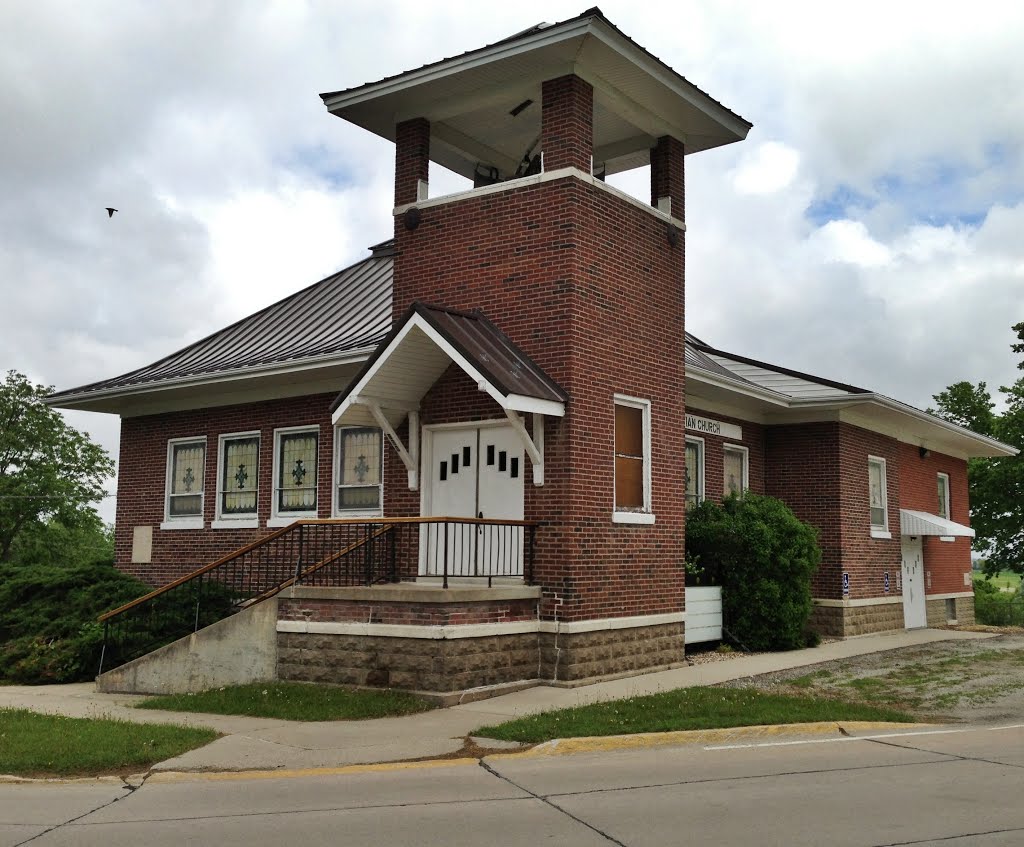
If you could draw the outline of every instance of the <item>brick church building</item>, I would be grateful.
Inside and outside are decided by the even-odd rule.
[[[155,586],[170,584],[211,563],[243,561],[249,570],[291,541],[281,572],[296,576],[257,595],[276,604],[276,672],[279,676],[444,691],[548,681],[568,683],[674,665],[699,627],[688,611],[683,570],[687,505],[748,490],[779,497],[820,532],[823,561],[813,581],[815,629],[838,636],[973,619],[966,459],[1009,454],[1012,449],[877,393],[723,351],[685,333],[685,157],[744,139],[751,125],[653,56],[593,9],[563,23],[540,25],[493,44],[361,87],[321,95],[329,112],[395,143],[394,235],[363,260],[150,366],[53,396],[55,406],[119,414],[122,422],[116,538],[117,566]],[[650,166],[649,204],[606,184],[607,174]],[[431,161],[473,180],[473,188],[447,197],[430,194]]]

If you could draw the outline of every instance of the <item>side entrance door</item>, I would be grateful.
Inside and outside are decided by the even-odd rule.
[[[905,628],[910,629],[927,627],[927,617],[924,578],[923,555],[923,543],[921,538],[916,536],[901,536],[902,560],[902,586]]]
[[[508,426],[477,425],[430,430],[431,447],[429,453],[427,516],[522,520],[524,515],[524,451],[518,435]],[[522,576],[524,529],[518,527],[453,524],[427,524],[421,542],[421,574],[460,576]]]

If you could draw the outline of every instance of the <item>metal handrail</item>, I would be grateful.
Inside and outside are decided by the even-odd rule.
[[[300,519],[217,560],[98,617],[105,630],[100,672],[111,655],[118,664],[268,599],[286,588],[306,582],[338,586],[400,581],[399,570],[413,576],[422,560],[424,574],[442,577],[446,588],[450,577],[467,578],[523,578],[532,584],[536,523],[521,520],[468,518],[450,516],[355,519]],[[419,530],[415,535],[405,530]]]

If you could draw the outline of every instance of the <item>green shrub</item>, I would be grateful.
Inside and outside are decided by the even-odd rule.
[[[786,505],[777,499],[748,493],[743,498],[729,497],[722,505],[706,500],[688,513],[686,527],[686,552],[688,560],[696,560],[703,570],[702,581],[723,586],[723,616],[728,638],[751,650],[784,650],[804,647],[807,642],[805,630],[812,608],[810,580],[821,558],[816,529],[798,519]]]
[[[78,681],[95,675],[103,633],[97,618],[101,613],[138,597],[150,590],[145,584],[116,570],[108,561],[66,566],[31,564],[8,564],[0,567],[0,680],[29,683]]]
[[[979,579],[974,582],[975,606],[975,619],[978,624],[994,626],[1024,626],[1024,597],[1019,590],[1015,592],[1003,592],[987,579]]]

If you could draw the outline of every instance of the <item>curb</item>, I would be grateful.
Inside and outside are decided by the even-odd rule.
[[[887,722],[850,721],[846,722],[823,722],[771,725],[702,730],[681,731],[557,739],[541,743],[525,752],[495,754],[489,758],[536,757],[569,755],[582,753],[665,747],[697,744],[708,747],[776,740],[780,738],[812,736],[852,736],[858,732],[932,727],[932,724],[915,724]]]

